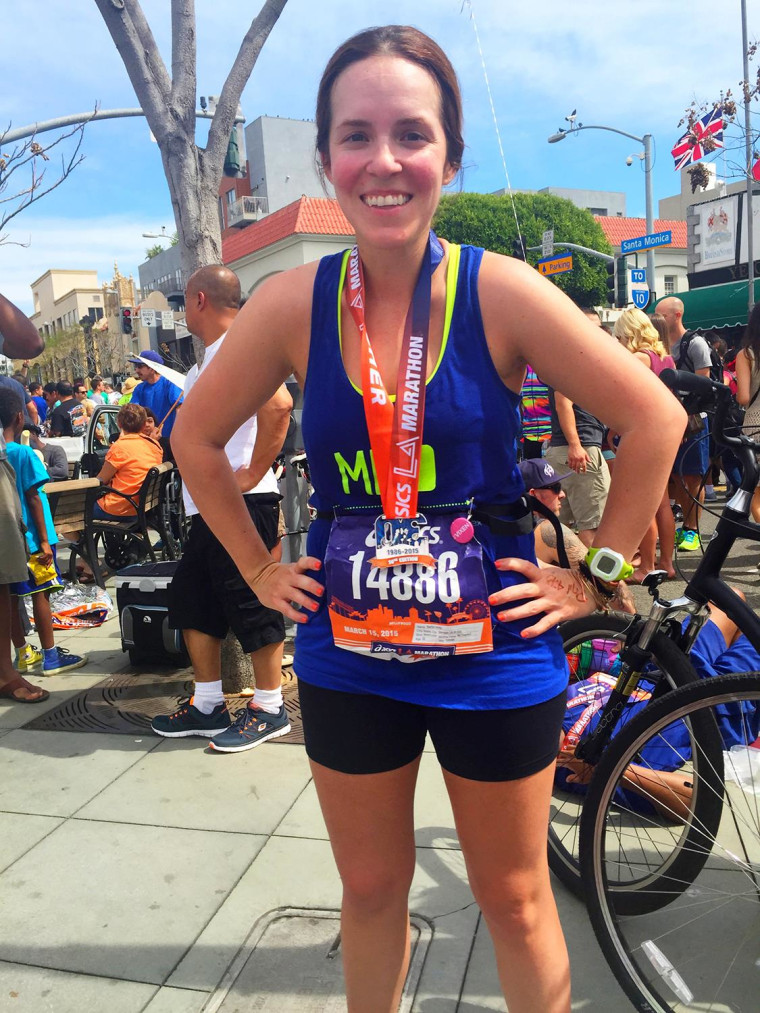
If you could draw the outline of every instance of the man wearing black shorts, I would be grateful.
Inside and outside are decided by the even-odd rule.
[[[209,529],[184,486],[185,512],[192,517],[191,533],[169,590],[169,621],[173,628],[182,629],[194,669],[195,689],[193,697],[172,714],[159,716],[152,721],[153,732],[166,737],[200,736],[210,739],[213,750],[238,752],[287,733],[290,728],[282,697],[281,676],[285,628],[282,614],[263,606],[240,574],[233,560]],[[244,423],[227,444],[226,454],[236,474],[249,513],[265,545],[270,551],[279,544],[278,525],[280,495],[271,465],[283,445],[293,403],[284,385],[256,416]],[[239,311],[240,287],[237,277],[228,268],[212,266],[198,269],[188,281],[186,293],[186,317],[188,329],[200,338],[206,349],[202,366],[192,368],[185,383],[185,397],[221,346],[226,332]],[[221,643],[230,628],[251,658],[256,688],[251,704],[232,723],[221,689]]]

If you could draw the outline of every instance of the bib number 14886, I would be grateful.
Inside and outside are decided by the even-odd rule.
[[[379,568],[369,565],[366,551],[360,550],[348,557],[352,566],[351,577],[353,599],[360,602],[364,596],[362,584],[367,588],[375,590],[380,600],[409,601],[413,599],[422,604],[430,604],[436,600],[446,603],[456,602],[461,596],[460,583],[456,568],[459,559],[455,551],[442,551],[438,557],[435,568],[417,564],[405,564],[390,568]]]

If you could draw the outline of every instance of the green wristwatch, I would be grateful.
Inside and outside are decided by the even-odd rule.
[[[634,570],[633,566],[624,559],[623,555],[607,547],[589,548],[584,560],[591,573],[600,580],[608,582],[616,582],[630,577]]]

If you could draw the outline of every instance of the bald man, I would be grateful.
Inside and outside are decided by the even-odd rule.
[[[192,520],[189,538],[169,589],[169,620],[172,627],[181,630],[193,665],[195,684],[192,700],[172,714],[155,717],[151,725],[155,733],[167,737],[199,736],[210,739],[214,751],[233,752],[249,749],[291,730],[281,691],[284,630],[283,615],[262,605],[240,574],[233,560],[207,527],[185,485],[183,491],[186,513]],[[271,465],[282,448],[289,424],[292,400],[284,384],[269,402],[239,428],[224,448],[258,533],[270,551],[278,547],[279,490]],[[196,271],[187,282],[185,298],[187,328],[206,346],[202,365],[193,367],[185,382],[185,397],[222,346],[227,331],[237,314],[242,291],[236,274],[222,266],[207,266]],[[221,643],[231,628],[246,653],[250,654],[256,684],[253,699],[238,715],[233,725],[223,696],[221,677]]]
[[[670,483],[670,494],[681,507],[683,514],[683,527],[676,532],[676,545],[685,552],[700,548],[699,524],[701,517],[701,505],[704,501],[704,486],[703,479],[709,468],[709,432],[706,418],[703,429],[685,439],[677,454]],[[710,375],[711,355],[710,347],[704,337],[694,331],[688,331],[683,322],[684,304],[679,298],[670,296],[663,299],[657,305],[656,310],[666,321],[670,353],[676,362],[678,369],[705,376]]]

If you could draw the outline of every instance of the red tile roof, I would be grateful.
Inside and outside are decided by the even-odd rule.
[[[341,210],[336,200],[328,198],[303,197],[222,240],[223,263],[228,264],[244,256],[264,248],[295,234],[318,236],[330,236],[353,237],[353,229]]]
[[[607,239],[613,247],[620,247],[622,241],[646,235],[646,219],[640,218],[594,215],[595,219],[601,226]],[[685,249],[687,245],[687,229],[685,221],[655,219],[654,224],[654,231],[673,231],[671,248]]]

